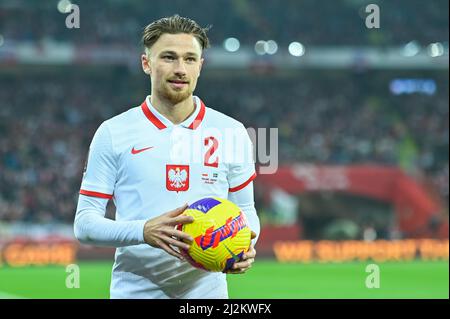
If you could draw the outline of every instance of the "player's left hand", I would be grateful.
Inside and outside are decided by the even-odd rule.
[[[246,272],[247,270],[251,268],[256,256],[256,251],[253,244],[250,244],[249,250],[245,253],[240,261],[235,263],[234,264],[230,270],[226,271],[227,274],[242,274]],[[256,237],[256,233],[252,231],[251,232],[251,239],[257,238]]]

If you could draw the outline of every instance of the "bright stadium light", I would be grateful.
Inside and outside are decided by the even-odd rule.
[[[442,43],[438,42],[434,43],[432,43],[428,46],[427,50],[429,55],[432,57],[438,57],[443,55],[444,53],[444,47]]]
[[[259,55],[263,55],[267,53],[266,50],[267,45],[266,41],[260,40],[256,42],[255,47],[255,52]]]
[[[223,45],[226,51],[232,52],[236,52],[240,47],[240,43],[238,39],[231,37],[232,38],[228,38],[224,41]]]
[[[70,12],[70,9],[72,4],[70,0],[60,0],[57,5],[57,10],[61,13],[66,13]]]
[[[403,49],[403,55],[407,57],[412,57],[416,55],[420,52],[420,46],[418,42],[414,40],[406,44]]]
[[[265,45],[265,47],[266,53],[272,55],[276,53],[278,49],[278,47],[277,43],[273,40],[268,40]]]
[[[291,55],[298,57],[303,56],[305,52],[305,48],[304,47],[301,43],[297,42],[293,42],[289,44],[288,50]]]

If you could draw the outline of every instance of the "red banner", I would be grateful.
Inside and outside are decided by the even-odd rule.
[[[418,237],[429,236],[429,226],[434,220],[440,223],[439,227],[441,227],[440,236],[448,238],[448,221],[443,222],[442,209],[439,205],[426,191],[419,183],[398,168],[372,165],[338,166],[293,165],[286,167],[281,167],[275,174],[267,175],[260,174],[257,182],[264,186],[266,191],[270,191],[271,188],[278,187],[291,194],[299,194],[307,192],[329,191],[346,193],[363,196],[392,203],[396,211],[400,230],[411,237]]]

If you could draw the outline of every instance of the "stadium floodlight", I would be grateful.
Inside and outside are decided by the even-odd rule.
[[[444,53],[444,47],[442,43],[438,42],[434,43],[429,44],[429,45],[427,49],[428,53],[431,57],[438,57],[443,55]]]
[[[403,55],[407,57],[411,57],[415,56],[419,53],[421,49],[420,45],[417,41],[413,40],[415,41],[411,41],[404,46],[403,51]]]
[[[57,10],[61,13],[66,13],[70,12],[70,9],[72,4],[70,0],[60,0],[57,5]]]
[[[223,45],[226,51],[232,52],[236,52],[240,47],[240,43],[238,39],[231,37],[229,38],[228,38],[224,41]]]
[[[278,46],[276,42],[273,40],[268,40],[265,45],[265,49],[266,53],[271,55],[275,54],[278,50]]]
[[[266,41],[260,40],[256,42],[255,47],[255,52],[259,55],[263,55],[267,53],[266,50],[267,45]]]
[[[304,45],[298,42],[293,42],[289,44],[288,50],[290,54],[294,56],[299,57],[304,55],[305,51]]]

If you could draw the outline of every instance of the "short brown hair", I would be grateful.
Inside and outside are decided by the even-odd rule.
[[[149,49],[159,38],[162,34],[166,33],[173,34],[185,33],[194,35],[198,40],[202,48],[202,50],[207,49],[210,45],[209,40],[206,34],[210,27],[203,28],[198,25],[195,21],[188,18],[182,17],[178,15],[173,15],[173,16],[162,18],[151,23],[145,27],[142,36],[142,43],[144,47]]]

